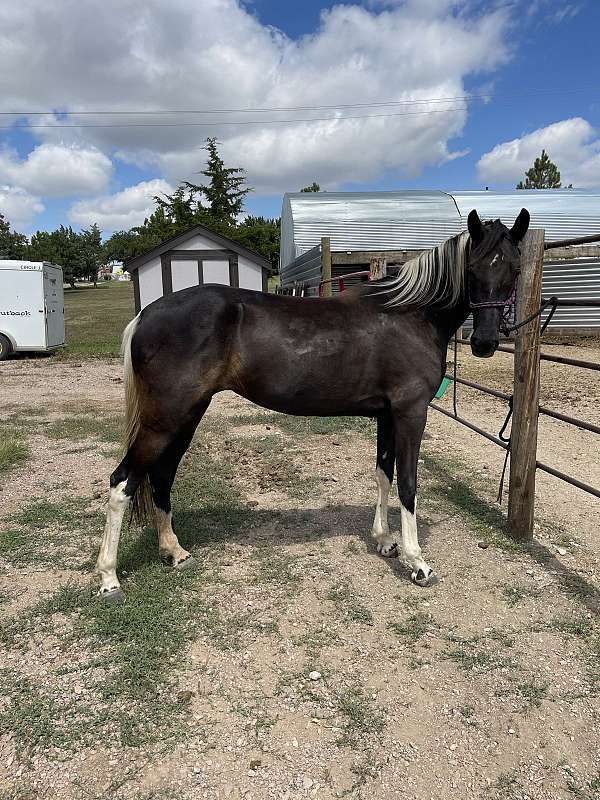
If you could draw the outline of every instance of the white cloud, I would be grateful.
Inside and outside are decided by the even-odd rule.
[[[89,147],[85,148],[72,145],[53,144],[48,142],[35,147],[22,161],[14,151],[6,149],[0,152],[0,180],[4,180],[40,195],[50,197],[96,194],[105,190],[112,172],[112,161],[97,149]]]
[[[557,122],[536,130],[517,139],[496,145],[492,150],[482,156],[477,165],[481,180],[492,183],[515,183],[524,178],[525,171],[531,167],[544,148],[552,161],[556,163],[561,173],[561,181],[564,186],[571,183],[578,188],[600,187],[600,138],[590,123],[579,117]]]
[[[340,117],[335,111],[177,116],[179,122],[210,121],[210,127],[135,127],[148,117],[84,117],[83,122],[121,122],[131,127],[32,130],[47,144],[65,142],[114,154],[133,163],[151,163],[169,180],[188,178],[204,165],[204,154],[199,148],[207,135],[217,135],[230,162],[246,166],[251,184],[260,192],[293,189],[314,179],[331,188],[342,182],[374,180],[387,169],[412,177],[426,165],[442,163],[453,155],[449,140],[461,134],[467,115],[464,78],[494,70],[508,59],[509,6],[499,7],[479,13],[459,13],[470,6],[470,0],[385,3],[369,8],[357,5],[337,5],[322,14],[318,30],[296,41],[263,24],[236,0],[173,0],[166,5],[162,0],[61,0],[59,14],[55,8],[44,10],[36,0],[24,0],[19,4],[1,3],[0,109],[125,110],[283,108],[392,100],[407,101],[444,97],[463,98],[443,106],[439,104],[346,110],[342,113],[354,116],[385,113],[410,114],[357,120],[333,120],[295,125],[224,125],[224,119],[286,119],[290,117]],[[424,110],[435,111],[428,115],[411,115]],[[159,121],[172,121],[174,117],[160,116]]]
[[[104,233],[120,230],[125,230],[142,223],[145,217],[149,216],[154,209],[154,196],[172,192],[174,188],[161,178],[142,182],[114,194],[76,202],[69,211],[69,218],[72,223],[84,227],[88,227],[96,221]]]
[[[44,211],[44,206],[39,197],[34,196],[22,189],[12,186],[4,185],[0,185],[0,212],[10,223],[13,228],[19,231],[29,226],[35,215]]]

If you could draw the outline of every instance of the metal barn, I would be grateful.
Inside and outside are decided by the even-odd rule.
[[[214,283],[266,292],[268,277],[270,273],[268,261],[235,241],[219,235],[202,225],[197,225],[147,252],[128,261],[125,268],[132,275],[136,313],[158,298],[186,288],[207,283]]]
[[[317,295],[322,278],[321,239],[329,238],[331,253],[331,276],[336,277],[368,265],[370,255],[387,256],[388,264],[401,263],[420,250],[430,248],[465,229],[467,214],[475,207],[483,220],[499,218],[511,226],[522,206],[528,207],[533,227],[544,228],[547,240],[557,240],[600,233],[600,191],[564,190],[460,191],[449,193],[437,191],[360,192],[354,193],[289,193],[284,196],[282,209],[280,266],[282,287],[290,287],[297,283],[303,284],[307,295]],[[596,247],[571,248],[559,258],[550,250],[544,268],[543,293],[548,296],[600,298],[600,249]],[[600,308],[561,308],[555,314],[551,326],[557,328],[600,328]]]

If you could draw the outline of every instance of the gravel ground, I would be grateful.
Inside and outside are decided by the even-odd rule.
[[[137,743],[116,734],[118,720],[127,717],[130,695],[108,699],[101,690],[115,672],[122,641],[74,635],[87,610],[57,601],[56,586],[86,587],[96,585],[90,574],[107,477],[115,462],[115,445],[95,438],[53,439],[26,414],[43,406],[52,419],[68,419],[81,412],[111,415],[121,408],[120,366],[115,362],[56,363],[44,360],[0,364],[0,400],[5,411],[29,420],[31,459],[1,484],[2,531],[13,530],[15,516],[36,497],[59,501],[76,495],[86,500],[91,534],[58,536],[52,523],[38,529],[40,561],[18,562],[4,548],[0,576],[0,611],[6,632],[1,643],[0,798],[144,798],[243,798],[247,800],[350,797],[417,800],[598,798],[600,790],[600,624],[600,552],[597,502],[553,480],[538,478],[537,541],[529,551],[512,548],[496,530],[495,492],[503,453],[441,415],[430,412],[421,468],[420,535],[425,554],[439,581],[425,591],[411,584],[403,562],[379,559],[368,536],[375,497],[372,438],[361,431],[294,434],[238,397],[223,393],[212,405],[189,463],[204,453],[233,471],[229,487],[255,521],[216,544],[201,539],[194,551],[203,568],[190,585],[198,604],[185,607],[192,635],[168,661],[168,677],[158,699],[172,698],[181,706],[177,732]],[[540,446],[544,459],[599,486],[597,446],[553,425],[541,427]],[[598,422],[598,385],[594,375],[564,378],[554,369],[544,372],[542,396],[546,405]],[[474,362],[463,352],[460,367],[475,380],[507,389],[509,364],[500,356],[488,362]],[[504,413],[501,406],[461,390],[461,405],[466,415],[495,432]],[[124,575],[124,588],[134,602],[136,569]],[[187,511],[175,505],[175,526],[185,527]],[[288,481],[281,478],[281,454],[293,468]],[[167,587],[174,578],[166,569],[158,585]],[[135,708],[152,713],[138,696]],[[582,357],[599,360],[588,348]]]

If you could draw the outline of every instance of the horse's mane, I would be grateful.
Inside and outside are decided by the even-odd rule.
[[[400,306],[423,307],[434,303],[449,306],[455,305],[462,295],[468,258],[470,237],[467,231],[449,239],[433,249],[425,252],[401,265],[397,277],[371,284],[368,291],[370,295],[378,295],[385,307],[392,308]]]

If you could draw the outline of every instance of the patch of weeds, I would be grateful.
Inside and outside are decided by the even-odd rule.
[[[308,631],[294,640],[294,644],[298,646],[305,646],[307,657],[312,663],[317,663],[320,659],[323,648],[335,645],[340,642],[339,636],[332,630],[322,626]]]
[[[469,725],[475,725],[477,724],[474,718],[476,712],[474,707],[467,705],[460,707],[459,712],[463,721]]]
[[[252,556],[257,566],[252,582],[256,584],[265,583],[275,584],[286,587],[288,591],[294,586],[296,586],[301,582],[301,578],[293,569],[294,564],[299,561],[299,557],[288,554],[283,555],[270,548],[258,547],[254,549]]]
[[[294,416],[278,414],[274,416],[274,422],[281,430],[294,435],[309,434],[326,435],[331,434],[352,433],[370,434],[374,432],[375,428],[374,422],[368,418],[348,416],[330,417],[310,417]]]
[[[86,512],[85,510],[89,503],[89,498],[83,497],[68,497],[60,501],[55,502],[44,499],[38,499],[33,501],[19,512],[10,518],[13,522],[24,527],[37,530],[45,529],[54,526],[67,527],[80,526],[86,521],[97,516],[94,512]]]
[[[121,418],[114,416],[98,415],[94,416],[82,415],[74,415],[49,423],[44,432],[47,437],[60,440],[66,439],[72,441],[78,441],[90,438],[95,438],[107,443],[115,443],[121,441],[123,433]]]
[[[574,618],[564,618],[556,617],[546,623],[546,627],[564,634],[586,638],[590,637],[594,629],[591,619],[581,616]]]
[[[375,433],[375,424],[373,420],[364,417],[342,416],[335,417],[299,416],[276,413],[259,413],[241,414],[230,418],[231,424],[239,426],[246,425],[274,425],[286,433],[293,435],[332,435],[353,432],[368,434]]]
[[[479,645],[480,637],[475,636],[470,639],[465,639],[451,635],[447,638],[460,646],[444,652],[445,657],[455,662],[465,671],[469,672],[484,673],[500,669],[514,669],[518,667],[514,661],[495,652],[489,652]]]
[[[46,694],[29,679],[8,670],[2,670],[0,677],[3,688],[3,695],[10,700],[0,715],[0,734],[11,735],[14,739],[18,758],[23,759],[35,748],[56,747],[60,749],[70,749],[80,745],[85,739],[86,727],[79,716],[71,712],[76,706],[80,706],[79,699],[69,702],[57,701]]]
[[[369,625],[373,625],[373,616],[369,609],[363,605],[352,585],[348,579],[341,579],[333,585],[327,595],[327,599],[333,602],[339,614],[349,620]]]
[[[173,501],[176,531],[182,546],[187,547],[202,544],[210,544],[229,539],[245,529],[256,527],[264,517],[262,513],[248,508],[244,497],[235,486],[230,465],[223,461],[215,461],[209,457],[207,448],[201,444],[195,444],[188,452],[182,464],[181,475],[174,484]]]
[[[540,596],[540,590],[536,587],[519,584],[521,585],[502,586],[502,594],[504,599],[510,607],[514,607],[520,604],[526,598],[535,598]]]
[[[423,612],[417,612],[401,622],[394,622],[389,624],[389,628],[397,635],[406,638],[413,643],[417,642],[420,639],[428,632],[432,624],[432,619],[431,615]]]
[[[273,488],[281,489],[294,499],[305,499],[316,492],[320,482],[319,478],[314,475],[303,475],[293,460],[294,449],[287,446],[285,439],[276,433],[262,437],[249,438],[241,440],[241,446],[250,450],[259,457],[258,466],[260,470],[259,481],[262,490],[268,490]]]
[[[518,778],[514,772],[502,773],[491,786],[492,789],[496,790],[499,796],[508,800],[516,800],[522,796],[521,794],[523,790]]]
[[[528,545],[512,538],[506,534],[506,519],[501,510],[479,496],[470,484],[457,478],[457,464],[437,454],[421,451],[425,468],[433,480],[429,483],[428,494],[432,498],[449,502],[465,515],[479,537],[489,544],[509,552],[518,553],[528,552]]]
[[[383,713],[364,692],[360,687],[351,687],[344,690],[336,697],[337,710],[344,716],[344,722],[341,734],[335,742],[340,746],[356,747],[363,743],[366,737],[382,735],[385,725],[385,719]]]
[[[548,686],[546,683],[540,683],[534,680],[533,680],[520,684],[516,687],[518,693],[526,702],[525,710],[532,707],[540,708],[542,701],[546,697]]]
[[[77,714],[66,714],[59,698],[45,695],[46,688],[28,687],[38,693],[20,703],[26,710],[8,720],[10,729],[16,727],[23,751],[44,749],[48,744],[66,748],[81,747],[81,725],[93,739],[105,742],[116,739],[123,746],[139,747],[152,742],[168,742],[184,734],[182,712],[186,709],[171,692],[176,655],[202,630],[222,650],[240,647],[242,631],[262,629],[254,613],[221,614],[207,592],[219,577],[208,560],[198,572],[166,574],[158,558],[155,530],[147,528],[141,533],[124,535],[117,568],[125,580],[126,603],[112,606],[90,598],[89,590],[70,585],[63,587],[33,609],[2,628],[2,637],[6,642],[15,641],[26,648],[31,639],[31,631],[46,630],[70,646],[83,645],[103,654],[111,669],[86,688],[98,698],[89,707],[78,698]],[[198,448],[188,458],[175,494],[176,526],[185,546],[228,538],[257,519],[256,512],[250,511],[227,479],[227,468],[212,463],[204,451]],[[71,530],[86,517],[86,498],[74,498],[58,504],[39,499],[20,512],[15,521],[35,531],[57,523]],[[35,714],[40,719],[32,733],[19,720]],[[12,676],[13,687],[23,678]],[[56,614],[60,614],[61,626],[56,628]],[[65,628],[62,619],[66,615],[70,624]]]
[[[30,455],[30,449],[27,443],[23,432],[11,426],[5,425],[0,425],[0,476],[6,475],[12,470],[26,462]]]
[[[514,637],[504,631],[500,629],[493,629],[486,632],[486,637],[495,641],[507,648],[513,647],[515,643]]]

